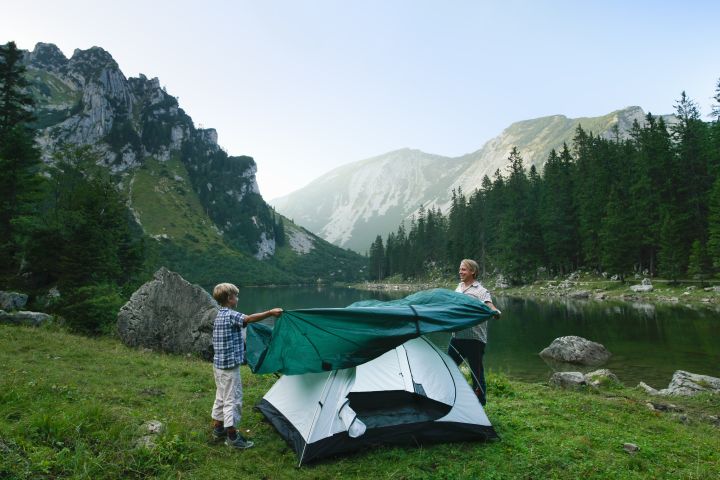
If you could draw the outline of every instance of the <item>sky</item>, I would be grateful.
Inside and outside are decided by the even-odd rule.
[[[683,90],[696,102],[707,120],[720,77],[719,0],[647,1],[547,1],[301,0],[169,1],[25,0],[3,5],[0,21],[0,43],[14,40],[21,49],[32,50],[37,42],[55,43],[69,58],[76,48],[102,47],[114,57],[126,77],[155,76],[199,127],[217,129],[220,144],[230,155],[248,155],[256,159],[260,192],[267,201],[288,194],[338,166],[408,147],[451,158],[475,151],[513,122],[557,114],[575,117],[599,116],[635,104],[654,114],[671,113]]]

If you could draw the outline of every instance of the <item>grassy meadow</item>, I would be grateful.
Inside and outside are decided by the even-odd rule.
[[[238,452],[211,440],[209,412],[215,392],[210,364],[193,357],[173,356],[128,348],[112,337],[90,338],[68,334],[55,327],[37,329],[0,325],[0,479],[86,478],[170,478],[315,479],[348,478],[387,479],[460,478],[510,479],[515,478],[638,478],[716,478],[720,469],[720,395],[703,395],[691,399],[650,397],[635,389],[612,385],[597,391],[560,391],[543,384],[527,384],[490,373],[488,416],[503,440],[490,443],[455,443],[400,447],[378,447],[297,468],[295,454],[253,407],[276,379],[273,375],[255,376],[243,366],[245,397],[242,432],[257,443],[255,448]],[[155,436],[155,448],[139,446],[143,422],[156,419],[165,425],[165,431]],[[669,412],[651,411],[647,401],[675,405]],[[636,444],[640,450],[631,455],[623,449],[624,442]]]

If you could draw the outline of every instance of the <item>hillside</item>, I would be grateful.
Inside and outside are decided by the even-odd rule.
[[[340,249],[295,226],[268,206],[260,194],[256,180],[257,165],[251,156],[230,156],[217,144],[216,130],[196,128],[192,120],[156,78],[126,78],[110,54],[99,47],[75,51],[69,60],[55,45],[39,43],[32,52],[25,52],[26,75],[36,104],[37,143],[46,163],[53,164],[56,152],[69,145],[89,145],[126,195],[135,221],[147,237],[154,267],[164,264],[197,284],[210,285],[222,278],[239,284],[304,282],[322,280],[362,278],[364,263],[362,257]],[[293,239],[298,233],[308,239],[301,248]]]
[[[480,187],[484,175],[492,177],[496,170],[505,173],[509,151],[518,146],[527,169],[534,164],[540,173],[550,151],[562,149],[563,143],[571,144],[578,126],[598,136],[611,137],[616,126],[621,137],[626,137],[635,119],[643,125],[646,113],[639,107],[630,107],[599,117],[579,118],[573,119],[558,115],[516,122],[475,152],[455,158],[432,155],[416,150],[404,149],[376,157],[351,163],[327,173],[300,190],[272,201],[279,212],[317,233],[332,243],[364,253],[378,234],[385,237],[403,221],[408,223],[421,205],[427,208],[436,206],[446,213],[453,189],[469,193]],[[673,123],[674,116],[664,116],[666,122]]]
[[[562,391],[540,384],[519,383],[494,372],[489,374],[487,414],[502,440],[491,443],[471,442],[393,447],[383,446],[297,468],[295,455],[254,406],[274,383],[274,376],[255,376],[244,366],[242,372],[244,388],[243,433],[256,442],[256,448],[238,453],[211,441],[209,413],[214,391],[211,365],[198,359],[129,349],[112,338],[91,339],[50,330],[0,325],[0,350],[3,354],[3,374],[0,378],[0,478],[13,479],[218,478],[230,471],[239,478],[264,479],[396,478],[401,479],[440,478],[542,478],[577,479],[713,478],[720,467],[720,429],[708,419],[720,408],[717,395],[692,398],[649,398],[638,390],[611,385],[596,391]],[[161,421],[165,430],[153,438],[156,447],[149,449],[137,445],[146,432],[140,427],[149,420]],[[649,410],[648,401],[661,405],[674,404],[671,411]],[[623,443],[634,443],[640,450],[630,455],[623,448]]]

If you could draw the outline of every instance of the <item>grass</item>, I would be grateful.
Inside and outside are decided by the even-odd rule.
[[[638,478],[714,478],[720,470],[720,428],[707,419],[720,411],[720,396],[705,395],[689,399],[651,399],[676,405],[683,414],[653,412],[645,406],[649,398],[639,391],[614,386],[598,391],[560,391],[544,385],[518,382],[500,375],[489,374],[487,414],[503,440],[491,443],[453,443],[407,447],[379,447],[297,468],[295,454],[253,407],[274,382],[274,376],[255,376],[243,367],[245,398],[242,428],[257,444],[252,450],[238,452],[211,441],[209,415],[215,389],[209,364],[194,358],[129,349],[113,338],[85,338],[51,328],[37,329],[0,325],[0,478],[17,479],[44,478],[217,478],[300,479],[361,478],[411,479],[438,478]],[[157,436],[154,449],[136,446],[143,422],[159,419],[167,429]],[[626,441],[640,446],[634,456],[622,450]]]
[[[211,248],[215,249],[224,247],[220,233],[212,224],[205,213],[199,199],[192,189],[186,168],[175,153],[166,163],[150,158],[145,159],[144,163],[134,174],[130,195],[132,205],[148,235],[165,235],[180,245],[185,245],[204,250]]]

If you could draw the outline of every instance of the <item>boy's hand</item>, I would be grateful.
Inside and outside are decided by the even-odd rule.
[[[277,317],[281,315],[283,311],[283,309],[281,308],[275,308],[271,310],[270,311],[272,316],[276,316]]]

